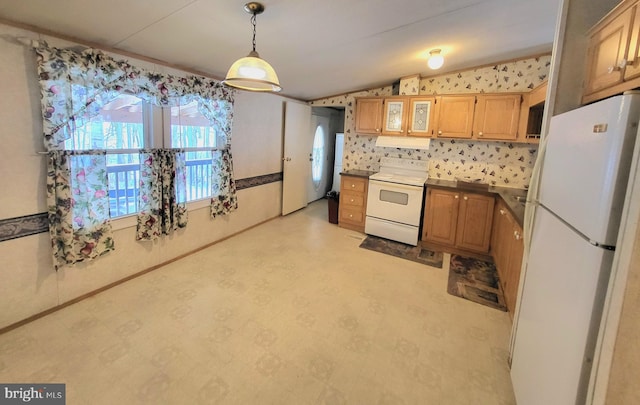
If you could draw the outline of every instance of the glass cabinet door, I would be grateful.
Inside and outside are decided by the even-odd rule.
[[[388,135],[406,135],[406,119],[405,115],[406,109],[406,100],[402,99],[401,100],[385,99],[384,104],[385,103],[383,129],[382,133]]]
[[[435,108],[435,97],[412,97],[410,104],[409,118],[407,134],[413,136],[432,136],[434,126]]]

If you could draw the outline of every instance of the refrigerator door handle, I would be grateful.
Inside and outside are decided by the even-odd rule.
[[[572,230],[583,239],[592,245],[606,250],[615,251],[615,246],[611,245],[602,244],[597,241],[590,239],[578,230],[541,203],[537,201],[537,206],[545,210]]]

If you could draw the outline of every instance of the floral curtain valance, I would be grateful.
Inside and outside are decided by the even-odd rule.
[[[34,41],[33,45],[38,58],[38,70],[41,86],[44,141],[48,150],[61,149],[61,143],[69,137],[69,127],[73,128],[77,120],[97,114],[101,107],[123,92],[133,94],[153,104],[163,106],[172,106],[197,100],[201,113],[219,128],[225,136],[225,145],[230,145],[234,96],[235,92],[217,81],[195,76],[180,77],[172,75],[157,73],[136,67],[123,60],[117,60],[99,50],[87,49],[81,52],[51,47],[44,41]]]

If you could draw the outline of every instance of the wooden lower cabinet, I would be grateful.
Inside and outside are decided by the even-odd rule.
[[[524,250],[524,246],[521,226],[517,223],[504,203],[500,201],[496,204],[491,245],[491,250],[498,273],[507,308],[512,317],[516,305],[520,274]]]
[[[423,240],[446,245],[455,245],[456,237],[456,230],[459,207],[459,192],[435,188],[427,188],[423,226]]]
[[[426,242],[479,253],[488,253],[491,239],[491,235],[494,204],[494,197],[488,195],[428,187],[426,197],[422,239]]]
[[[368,186],[368,178],[345,175],[343,174],[341,177],[339,212],[338,225],[341,227],[362,232],[364,232],[366,213],[366,205]]]

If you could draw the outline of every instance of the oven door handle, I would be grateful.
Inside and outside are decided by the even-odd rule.
[[[417,186],[390,182],[378,180],[373,180],[369,180],[370,185],[369,188],[371,188],[371,185],[377,186],[384,189],[392,190],[403,189],[401,190],[415,191],[419,190],[423,188],[423,186]]]

